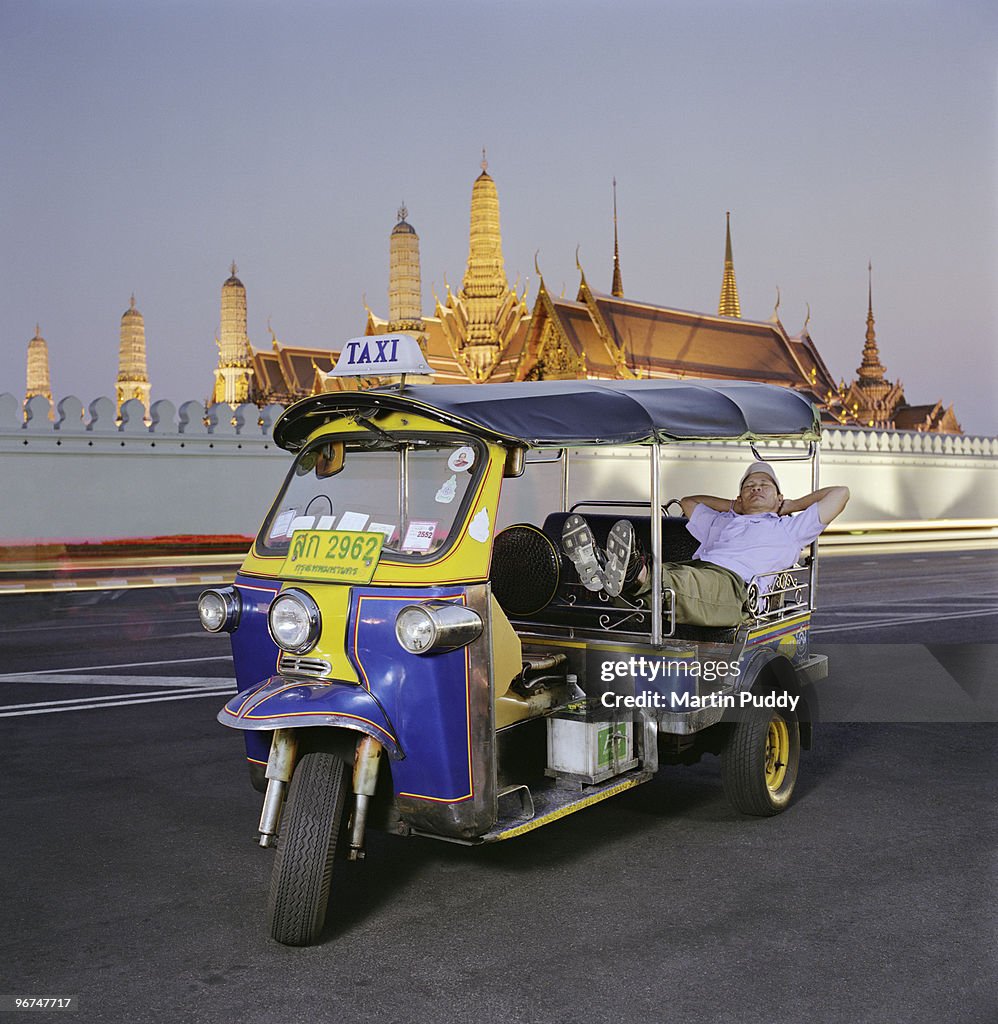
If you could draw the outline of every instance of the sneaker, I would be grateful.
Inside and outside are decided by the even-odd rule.
[[[607,562],[605,568],[605,584],[607,593],[612,597],[620,597],[631,561],[634,549],[634,531],[630,520],[619,520],[610,530],[607,543]]]
[[[562,546],[575,568],[581,582],[590,591],[597,592],[605,589],[605,577],[599,562],[594,538],[590,528],[582,516],[572,513],[565,521],[562,532]]]

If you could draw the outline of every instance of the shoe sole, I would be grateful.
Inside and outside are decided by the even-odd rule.
[[[607,563],[604,571],[607,593],[612,597],[617,597],[621,594],[634,545],[634,533],[632,524],[626,520],[620,520],[611,528],[607,543]]]
[[[606,589],[606,580],[597,558],[594,538],[590,528],[581,516],[573,514],[566,519],[562,532],[562,547],[574,566],[581,582],[589,590],[595,592]]]

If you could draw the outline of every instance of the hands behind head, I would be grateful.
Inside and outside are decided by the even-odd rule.
[[[778,517],[792,514],[795,510],[791,499],[782,498],[777,513]],[[731,508],[734,513],[740,515],[745,514],[745,510],[743,505],[741,496],[740,495],[734,499]]]

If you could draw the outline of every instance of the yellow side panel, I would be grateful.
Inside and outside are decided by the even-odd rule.
[[[308,652],[308,657],[321,657],[331,664],[333,678],[360,683],[358,674],[346,655],[347,645],[346,633],[351,590],[349,586],[328,584],[324,585],[309,585],[306,589],[318,605],[322,620],[322,628],[318,643],[314,649]]]
[[[520,640],[494,597],[491,597],[491,608],[494,687],[496,696],[495,715],[495,725],[497,729],[529,717],[532,711],[527,702],[509,691],[509,683],[522,672],[522,648]]]

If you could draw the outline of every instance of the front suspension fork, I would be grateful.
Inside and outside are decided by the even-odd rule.
[[[266,772],[268,781],[259,824],[259,846],[271,847],[277,839],[281,814],[288,786],[294,769],[297,752],[297,735],[293,729],[274,730]],[[364,859],[364,839],[369,803],[375,793],[383,746],[366,733],[358,742],[354,760],[352,785],[355,801],[350,830],[349,860]]]
[[[288,784],[291,778],[295,763],[297,750],[297,737],[295,731],[290,729],[280,729],[274,731],[266,772],[268,781],[259,826],[259,846],[266,847],[273,845],[276,839],[283,804]]]
[[[366,733],[358,742],[353,767],[353,791],[355,795],[355,802],[350,831],[350,841],[349,860],[364,859],[364,837],[368,810],[371,798],[375,794],[380,762],[383,751],[382,744]]]

